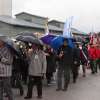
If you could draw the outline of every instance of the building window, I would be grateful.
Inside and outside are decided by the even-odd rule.
[[[32,19],[24,19],[25,21],[32,22]]]

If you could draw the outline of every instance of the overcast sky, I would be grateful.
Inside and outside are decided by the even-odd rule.
[[[94,31],[92,30],[96,31],[100,31],[100,0],[12,0],[13,2],[13,15],[20,12],[28,12],[32,14],[41,15],[39,16],[49,17],[51,19],[55,19],[61,21],[67,21],[65,20],[71,16],[74,16],[73,25],[73,27],[85,32]]]

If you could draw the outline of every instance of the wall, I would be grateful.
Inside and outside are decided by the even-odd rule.
[[[40,29],[33,28],[27,27],[16,26],[12,26],[12,31],[14,35],[15,33],[15,35],[22,32],[30,32],[34,33],[38,32],[43,34],[44,32],[44,30]]]
[[[64,28],[64,24],[59,22],[55,22],[53,21],[48,23],[51,25],[56,26],[63,29]]]
[[[12,26],[8,24],[1,22],[0,23],[0,34],[2,34],[10,36],[12,33]]]
[[[44,34],[44,30],[40,29],[33,28],[27,27],[16,26],[8,24],[1,22],[0,23],[0,33],[8,36],[14,36],[18,34],[18,33],[25,32],[31,32],[36,33],[37,32],[43,34]]]
[[[16,18],[22,19],[28,21],[39,24],[45,25],[45,24],[47,20],[46,18],[42,18],[37,16],[32,15],[34,16],[27,14],[23,13],[19,15],[16,15]]]

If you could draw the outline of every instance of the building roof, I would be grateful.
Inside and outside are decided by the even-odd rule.
[[[24,20],[13,18],[9,16],[0,16],[0,22],[6,23],[14,26],[28,27],[33,28],[44,29],[47,27],[44,25],[42,25],[30,22]],[[48,25],[49,30],[61,32],[63,32],[63,28],[59,28],[55,26],[51,25]],[[82,34],[82,32],[81,32],[76,29],[72,28],[72,33],[77,33]]]
[[[0,16],[0,21],[5,23],[17,26],[21,26],[28,27],[41,28],[43,29],[44,27],[45,26],[41,25],[30,22],[24,20],[13,18],[9,16]]]
[[[49,17],[44,17],[36,15],[31,14],[26,12],[22,12],[17,14],[14,16],[18,16],[24,14],[28,15],[39,18],[46,19]]]
[[[9,16],[0,16],[0,21],[5,23],[17,26],[21,26],[26,27],[36,28],[45,29],[47,27],[44,25],[42,25],[30,22],[24,20],[13,18]],[[62,31],[63,30],[55,26],[49,25],[48,26],[50,30],[58,31]]]
[[[48,21],[50,22],[48,23],[55,22],[63,24],[65,23],[57,20],[50,20],[52,21]]]

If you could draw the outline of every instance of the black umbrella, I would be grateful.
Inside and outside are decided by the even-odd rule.
[[[16,48],[14,43],[11,39],[7,38],[4,42],[6,46],[6,47],[10,49],[12,53],[18,56],[20,56],[20,54],[18,50]]]
[[[0,34],[0,40],[4,42],[6,47],[10,49],[12,53],[17,55],[18,57],[19,55],[19,53],[16,49],[14,45],[14,43],[11,39],[6,36],[2,34]]]
[[[31,36],[36,38],[36,35],[34,33],[28,32],[23,32],[16,35],[25,36]]]
[[[17,39],[15,40],[22,41],[23,40],[23,36],[19,35],[15,37]]]
[[[19,39],[18,40],[26,43],[30,43],[39,45],[43,45],[42,41],[37,38],[30,36],[23,36]]]

